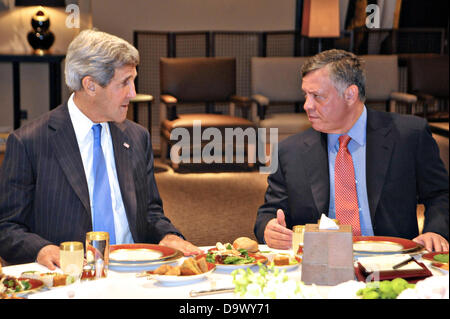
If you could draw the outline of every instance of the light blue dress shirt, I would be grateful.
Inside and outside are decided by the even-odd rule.
[[[120,244],[133,243],[133,239],[130,231],[128,222],[118,180],[114,157],[112,141],[108,123],[102,123],[101,142],[105,158],[110,185],[111,192],[112,206],[113,207],[116,244]],[[83,114],[73,101],[74,95],[73,93],[68,100],[68,108],[80,151],[88,186],[92,216],[92,220],[95,213],[93,209],[93,191],[94,177],[92,173],[93,153],[93,134],[92,127],[95,123]]]
[[[367,192],[366,181],[366,138],[367,110],[365,106],[360,117],[351,129],[347,133],[351,138],[348,148],[352,156],[355,172],[356,185],[359,211],[360,218],[361,232],[363,236],[374,236],[370,215]],[[335,210],[335,187],[334,170],[336,157],[339,149],[339,142],[338,138],[343,134],[328,134],[328,155],[329,165],[330,187],[330,196],[329,213],[328,217],[334,219],[336,215]]]

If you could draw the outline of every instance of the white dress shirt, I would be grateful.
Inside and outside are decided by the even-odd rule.
[[[102,127],[101,134],[101,143],[106,163],[111,192],[112,205],[114,216],[114,224],[115,228],[116,244],[133,243],[132,236],[129,227],[120,189],[116,170],[112,140],[108,123],[104,122],[100,123]],[[92,122],[88,117],[81,112],[74,102],[74,94],[72,94],[68,101],[68,108],[70,117],[73,125],[81,156],[88,185],[91,211],[92,213],[92,220],[95,213],[93,209],[93,196],[94,177],[92,173],[93,157],[93,133],[92,126],[97,123]]]

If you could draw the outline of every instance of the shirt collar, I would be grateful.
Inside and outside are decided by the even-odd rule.
[[[92,130],[92,126],[96,124],[92,121],[83,113],[81,111],[76,105],[74,101],[74,94],[73,92],[68,101],[68,108],[73,127],[78,140],[83,141],[88,137],[92,135],[89,135]],[[109,135],[109,127],[106,122],[102,122],[102,131]]]
[[[367,110],[364,105],[362,114],[360,116],[353,126],[346,134],[350,136],[352,140],[356,142],[360,146],[364,146],[366,142],[366,134],[367,114]],[[328,134],[328,145],[329,149],[336,147],[338,148],[339,146],[338,138],[344,134],[332,134]]]

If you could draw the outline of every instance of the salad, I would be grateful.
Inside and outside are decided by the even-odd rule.
[[[28,290],[32,288],[32,286],[28,279],[20,279],[20,280],[14,277],[10,276],[4,276],[0,281],[0,292],[2,292],[8,294],[12,293],[16,293]]]
[[[232,245],[228,243],[225,245],[219,242],[216,244],[216,248],[209,250],[206,256],[206,261],[211,263],[218,264],[232,265],[251,264],[256,262],[256,258],[251,256],[246,249],[234,249]]]

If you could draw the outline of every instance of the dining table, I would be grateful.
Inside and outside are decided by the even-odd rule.
[[[25,296],[29,299],[229,299],[243,299],[229,288],[234,288],[232,272],[236,269],[216,269],[198,280],[179,282],[161,282],[150,276],[144,276],[142,270],[108,270],[107,277],[94,280],[82,280],[66,286],[40,289]],[[47,268],[35,262],[3,267],[3,274],[20,277],[21,273],[27,271],[52,272]],[[311,291],[313,298],[324,299],[329,298],[335,286],[314,285],[307,285]],[[296,267],[292,267],[284,272],[289,281],[301,282],[301,263]],[[415,259],[427,265],[433,276],[445,276],[448,272],[428,266],[432,263],[422,259],[422,253],[414,254]],[[279,253],[292,254],[292,250],[277,250],[264,245],[259,245],[260,251],[275,255]],[[221,293],[194,295],[198,291],[208,291],[212,289],[223,289],[228,289]],[[254,272],[258,272],[260,266],[256,265],[249,268]],[[204,246],[200,249],[206,252],[214,246]],[[184,256],[179,259],[180,264],[183,260],[188,256]],[[62,273],[58,267],[55,271]],[[339,297],[346,298],[341,294]]]

